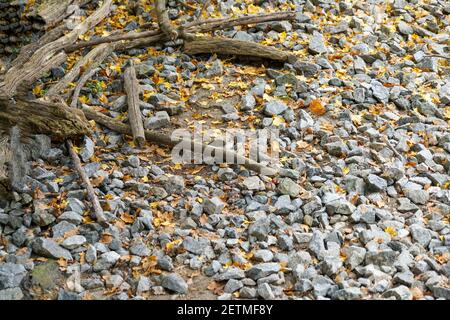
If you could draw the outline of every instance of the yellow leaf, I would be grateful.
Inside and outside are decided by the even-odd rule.
[[[326,113],[326,109],[323,105],[319,99],[315,99],[313,100],[312,100],[309,106],[311,112],[318,116],[321,116],[325,114]]]
[[[42,87],[43,86],[39,85],[35,87],[34,87],[32,91],[32,93],[36,96],[40,96],[42,92]]]
[[[81,96],[80,95],[79,100],[82,104],[87,104],[89,102],[89,98],[85,96]]]
[[[252,4],[249,4],[247,8],[247,12],[250,14],[256,14],[260,12],[261,10],[261,8]]]
[[[61,178],[58,178],[54,179],[54,182],[60,184],[58,183],[62,183],[64,180]]]
[[[80,153],[80,147],[76,146],[73,146],[73,150],[78,154]]]
[[[280,126],[281,124],[285,123],[285,121],[282,117],[276,116],[275,116],[273,120],[273,123],[272,124],[276,127]]]
[[[343,170],[343,174],[346,175],[350,172],[350,168],[346,167],[344,167]]]
[[[395,228],[388,226],[390,227],[386,227],[384,231],[390,235],[391,237],[395,237],[397,236],[397,232],[396,232]]]

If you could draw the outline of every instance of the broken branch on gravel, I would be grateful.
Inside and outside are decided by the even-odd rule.
[[[155,10],[158,21],[159,26],[161,30],[169,39],[173,40],[177,39],[178,35],[178,33],[170,21],[167,8],[166,5],[166,0],[155,0]]]
[[[275,168],[271,168],[238,154],[234,151],[209,145],[203,144],[191,140],[186,142],[191,144],[191,150],[202,150],[209,149],[212,155],[221,154],[226,159],[233,159],[234,163],[238,163],[248,169],[267,176],[275,176],[279,174],[279,170]],[[116,120],[97,111],[91,109],[85,105],[83,105],[82,110],[87,118],[96,122],[112,130],[120,133],[129,135],[132,134],[130,127]],[[149,130],[144,130],[146,140],[162,146],[172,147],[183,141],[180,139],[176,139],[174,140],[169,136]]]
[[[97,68],[113,51],[115,47],[111,44],[102,44],[92,49],[89,53],[82,57],[62,79],[48,90],[46,96],[58,95],[61,92],[72,82],[78,77],[83,68],[85,69],[90,68]]]
[[[80,78],[76,87],[73,94],[70,106],[73,108],[76,108],[81,90],[84,86],[87,81],[96,73],[101,69],[99,68],[91,68],[88,70],[86,70]]]
[[[196,33],[197,32],[210,32],[219,29],[223,29],[230,28],[235,26],[255,24],[283,20],[289,21],[295,18],[295,12],[278,12],[267,14],[251,15],[242,17],[232,18],[222,18],[197,21],[192,22],[178,28],[178,33],[182,34],[186,32]],[[135,47],[143,46],[161,41],[168,40],[159,29],[149,31],[124,33],[116,34],[97,39],[77,43],[67,47],[65,50],[68,53],[78,50],[82,48],[89,47],[103,43],[108,43],[126,41],[125,43],[121,43],[118,48],[119,50],[128,49]],[[129,42],[136,39],[138,41]]]
[[[132,61],[130,61],[130,66],[125,70],[124,77],[124,87],[127,95],[128,109],[128,116],[131,129],[134,140],[137,145],[141,148],[145,145],[145,137],[142,117],[140,109],[140,100],[139,102],[140,87],[138,81],[136,77],[136,72]]]
[[[286,62],[295,57],[293,54],[267,46],[252,42],[225,38],[213,37],[196,37],[190,41],[186,41],[184,48],[184,52],[188,54],[217,53],[216,54],[232,55],[245,56],[268,59],[282,62]]]
[[[90,182],[89,178],[83,168],[80,160],[78,155],[74,150],[72,141],[70,139],[66,141],[66,145],[68,149],[74,164],[75,169],[81,178],[86,188],[89,200],[90,200],[93,206],[95,217],[98,223],[104,227],[108,227],[109,225],[100,204],[95,192],[94,188]]]
[[[23,134],[45,134],[50,136],[56,140],[63,140],[69,138],[74,138],[90,134],[91,130],[88,122],[81,110],[71,109],[66,105],[62,103],[49,102],[38,100],[28,100],[20,99],[14,100],[4,97],[0,97],[0,130],[6,132],[12,127],[17,125]]]
[[[91,15],[78,25],[70,32],[64,36],[39,48],[34,53],[29,60],[15,70],[8,70],[0,87],[1,95],[11,97],[15,95],[19,86],[25,82],[30,80],[31,77],[42,75],[43,70],[42,65],[47,64],[56,55],[60,55],[62,50],[66,47],[74,43],[82,34],[91,29],[103,20],[111,11],[112,0],[105,0],[102,6]]]

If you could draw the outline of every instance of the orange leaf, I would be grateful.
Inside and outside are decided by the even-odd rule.
[[[319,99],[314,99],[316,100],[312,100],[309,106],[311,112],[318,116],[322,116],[323,115],[326,113],[326,108],[324,107]]]

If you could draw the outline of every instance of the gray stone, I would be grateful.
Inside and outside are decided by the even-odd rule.
[[[297,73],[306,77],[312,77],[316,75],[319,71],[320,70],[320,66],[316,64],[311,63],[303,62],[299,60],[295,62],[293,66]]]
[[[226,281],[231,279],[235,279],[239,280],[245,278],[245,273],[242,269],[235,267],[231,266],[233,267],[226,268],[224,272],[214,277],[217,281]]]
[[[113,251],[103,253],[98,259],[94,265],[93,267],[94,271],[100,271],[109,269],[116,264],[117,261],[119,260],[120,256],[119,254]]]
[[[323,234],[319,231],[315,230],[314,232],[313,230],[313,235],[309,244],[308,245],[308,249],[312,252],[318,257],[325,251],[325,247]]]
[[[382,266],[392,266],[396,260],[397,256],[398,256],[398,252],[391,250],[380,250],[376,252],[367,252],[366,255],[365,260],[366,264],[372,264]]]
[[[148,129],[153,130],[162,128],[168,126],[170,123],[170,118],[169,114],[165,111],[158,111],[160,112],[156,112],[154,116],[150,118],[145,121],[145,128]]]
[[[422,71],[431,72],[438,72],[439,68],[438,59],[434,57],[424,57],[417,65],[417,67],[421,69]]]
[[[151,253],[150,249],[140,240],[138,240],[131,244],[130,248],[129,249],[131,254],[142,257],[146,257],[150,255]]]
[[[349,150],[346,144],[342,141],[335,141],[337,142],[328,143],[324,145],[325,148],[329,154],[338,157],[345,157],[349,152]]]
[[[270,221],[266,218],[260,218],[254,222],[250,225],[248,231],[249,235],[256,237],[259,241],[264,241],[267,237],[270,231]]]
[[[237,175],[231,168],[222,168],[217,172],[218,176],[221,181],[229,181],[234,179],[238,176]]]
[[[86,136],[84,139],[84,142],[82,147],[80,151],[80,155],[81,159],[85,162],[88,162],[93,155],[94,155],[95,149],[95,144],[90,138]]]
[[[328,50],[325,44],[323,35],[321,33],[314,31],[314,32],[311,39],[309,43],[308,50],[313,54],[322,54],[327,53]]]
[[[257,290],[254,288],[247,287],[243,287],[239,292],[239,297],[240,297],[244,299],[253,299],[257,297]]]
[[[379,82],[377,81],[372,81],[372,86],[371,86],[373,94],[374,97],[379,101],[385,104],[388,102],[389,98],[389,90]]]
[[[218,59],[216,59],[212,65],[205,73],[205,77],[207,78],[211,78],[215,77],[220,76],[223,74],[224,70],[222,62]]]
[[[272,260],[274,256],[273,253],[269,250],[265,249],[259,249],[261,250],[256,250],[252,258],[256,261],[267,262],[273,261]]]
[[[344,199],[339,199],[326,204],[326,209],[328,214],[331,215],[336,214],[347,215],[351,215],[354,211],[357,208],[352,204]]]
[[[407,198],[398,198],[397,200],[399,204],[399,206],[397,206],[397,210],[400,212],[408,212],[415,211],[419,210],[419,208]]]
[[[264,107],[264,114],[268,116],[272,116],[281,114],[282,113],[288,109],[288,106],[284,103],[280,101],[276,100],[274,100],[266,103]]]
[[[420,204],[425,205],[429,200],[429,195],[428,191],[419,189],[420,190],[407,189],[403,191],[406,197],[416,204]]]
[[[40,206],[38,203],[35,203],[35,208],[34,212],[32,216],[33,222],[37,225],[43,227],[47,226],[53,223],[56,219],[54,215],[50,212],[49,213],[50,210]]]
[[[291,179],[289,178],[282,178],[279,183],[277,188],[280,193],[284,195],[288,195],[294,198],[298,196],[301,190],[299,185]]]
[[[54,241],[50,239],[42,238],[42,237],[34,240],[32,244],[33,253],[34,251],[38,255],[49,258],[58,259],[62,258],[68,260],[72,260],[72,256],[70,252],[60,246]]]
[[[275,299],[275,296],[269,284],[265,283],[258,285],[258,287],[257,291],[260,297],[261,297],[265,300],[271,300]]]
[[[183,176],[174,175],[173,176],[169,176],[165,182],[164,183],[164,187],[166,191],[170,194],[181,194],[183,191],[185,187],[185,182]]]
[[[253,95],[253,94],[249,92],[243,96],[242,96],[240,108],[241,111],[249,111],[253,110],[256,105],[256,100]]]
[[[218,197],[215,197],[211,198],[206,198],[204,202],[204,207],[203,207],[205,212],[210,215],[216,214],[220,214],[224,208],[225,207],[225,203],[219,198]]]
[[[252,177],[247,177],[243,182],[244,186],[249,190],[265,190],[265,186],[262,180],[257,176],[250,176]]]
[[[83,217],[79,214],[75,212],[71,211],[66,211],[57,218],[62,221],[66,221],[72,224],[73,224],[77,225],[82,223],[83,219]]]
[[[167,289],[180,294],[186,294],[188,291],[188,286],[185,280],[179,275],[175,273],[173,273],[166,275],[162,276],[161,286]]]
[[[234,279],[230,279],[227,283],[224,288],[224,292],[227,293],[234,293],[234,292],[239,290],[244,286],[242,282],[238,280]]]
[[[385,179],[381,178],[376,175],[372,174],[369,174],[366,179],[367,188],[369,191],[378,192],[385,190],[387,187],[387,182]]]
[[[407,23],[403,21],[400,21],[397,26],[398,31],[402,34],[405,35],[410,35],[414,33],[414,31],[412,27]]]
[[[346,288],[339,290],[333,293],[332,298],[336,300],[357,300],[361,299],[363,295],[361,291],[361,289],[354,287],[349,287],[351,288]]]
[[[258,279],[266,277],[272,274],[277,273],[280,271],[280,265],[277,263],[267,262],[269,263],[263,263],[255,265],[253,267],[246,271],[246,276],[254,280],[258,280]]]
[[[24,296],[21,289],[17,287],[13,288],[9,288],[4,290],[0,290],[0,301],[4,301],[6,300],[10,301],[11,300],[21,300]]]
[[[344,247],[343,251],[346,257],[345,262],[345,264],[353,270],[355,268],[364,262],[365,257],[366,253],[366,249],[362,247],[354,246]]]
[[[87,243],[87,241],[85,237],[80,235],[75,235],[65,239],[61,245],[67,249],[71,250],[79,247],[82,246]]]
[[[388,298],[393,297],[397,300],[412,300],[413,297],[411,292],[408,287],[404,286],[405,285],[401,285],[399,286],[391,289],[382,294],[383,299],[384,298]]]
[[[21,283],[27,272],[23,265],[10,263],[5,263],[0,266],[0,289],[5,289],[9,288],[18,287]]]
[[[431,240],[431,235],[429,230],[419,225],[412,224],[409,229],[411,233],[411,235],[414,241],[417,242],[424,247],[428,246]]]

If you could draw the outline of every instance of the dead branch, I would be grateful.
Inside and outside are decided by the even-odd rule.
[[[91,67],[88,71],[87,69],[80,78],[74,91],[71,102],[70,106],[73,108],[76,108],[81,90],[84,86],[87,81],[96,73],[101,69],[99,68],[92,69]]]
[[[166,5],[167,0],[155,0],[155,10],[158,21],[159,26],[161,30],[169,39],[173,40],[177,39],[178,35],[178,33],[176,29],[175,29],[170,21]]]
[[[248,25],[276,21],[285,20],[289,21],[295,19],[295,12],[278,12],[267,14],[251,15],[242,17],[232,18],[223,18],[194,21],[183,26],[177,29],[179,34],[187,33],[206,32],[210,32],[219,29],[224,29],[242,25]],[[68,53],[78,50],[82,48],[89,47],[103,43],[110,43],[124,41],[124,43],[120,43],[117,49],[122,50],[143,46],[162,41],[168,40],[159,29],[149,31],[114,34],[103,38],[80,42],[67,47],[65,50]]]
[[[68,106],[61,103],[50,102],[38,100],[27,100],[19,98],[15,100],[0,96],[0,130],[6,132],[12,127],[17,125],[23,134],[45,134],[50,136],[56,140],[63,140],[69,138],[74,138],[90,134],[91,130],[88,122],[83,113],[79,110],[70,109]]]
[[[42,65],[47,63],[63,49],[69,45],[73,44],[79,37],[81,35],[95,26],[101,21],[110,13],[111,9],[112,0],[105,0],[100,8],[78,25],[70,32],[64,36],[39,48],[26,63],[14,70],[8,70],[0,87],[1,95],[11,97],[15,95],[18,87],[24,82],[29,80],[32,77],[36,77],[39,73],[38,71],[42,72]]]
[[[83,168],[80,160],[78,155],[74,150],[72,141],[70,139],[66,141],[66,145],[69,151],[69,153],[73,161],[75,169],[81,178],[86,188],[89,200],[90,200],[93,206],[95,217],[98,223],[104,227],[108,227],[109,225],[95,193],[95,190],[90,182],[89,178]]]
[[[145,145],[145,137],[142,117],[140,109],[140,100],[139,102],[140,87],[137,79],[135,69],[132,61],[129,67],[125,70],[124,77],[124,87],[127,94],[128,108],[128,113],[129,121],[135,143],[141,148]]]
[[[25,155],[21,141],[21,135],[20,130],[18,126],[13,126],[10,131],[10,141],[11,159],[9,163],[9,177],[12,189],[17,192],[21,192],[25,191],[25,177],[28,172],[27,160]]]
[[[286,62],[294,57],[291,53],[283,51],[267,46],[252,42],[232,39],[215,37],[195,37],[193,41],[185,41],[184,52],[192,55],[196,54],[209,53],[255,57],[269,59],[282,62]]]
[[[96,68],[113,52],[114,46],[110,44],[102,44],[97,47],[93,48],[89,53],[82,57],[62,79],[48,90],[46,96],[50,96],[57,95],[61,92],[72,82],[78,77],[82,69],[91,68]]]
[[[239,163],[249,170],[268,176],[274,176],[280,174],[278,169],[268,167],[262,164],[238,154],[231,150],[221,148],[203,144],[193,141],[188,141],[191,145],[191,150],[203,150],[208,149],[213,152],[210,154],[220,154],[227,159],[234,159],[234,163]],[[120,133],[129,135],[132,134],[130,127],[107,116],[97,111],[91,109],[85,105],[83,105],[82,110],[88,119],[92,120],[112,130]],[[147,140],[162,146],[172,147],[183,141],[181,140],[174,140],[169,136],[149,130],[145,130],[145,136]]]

